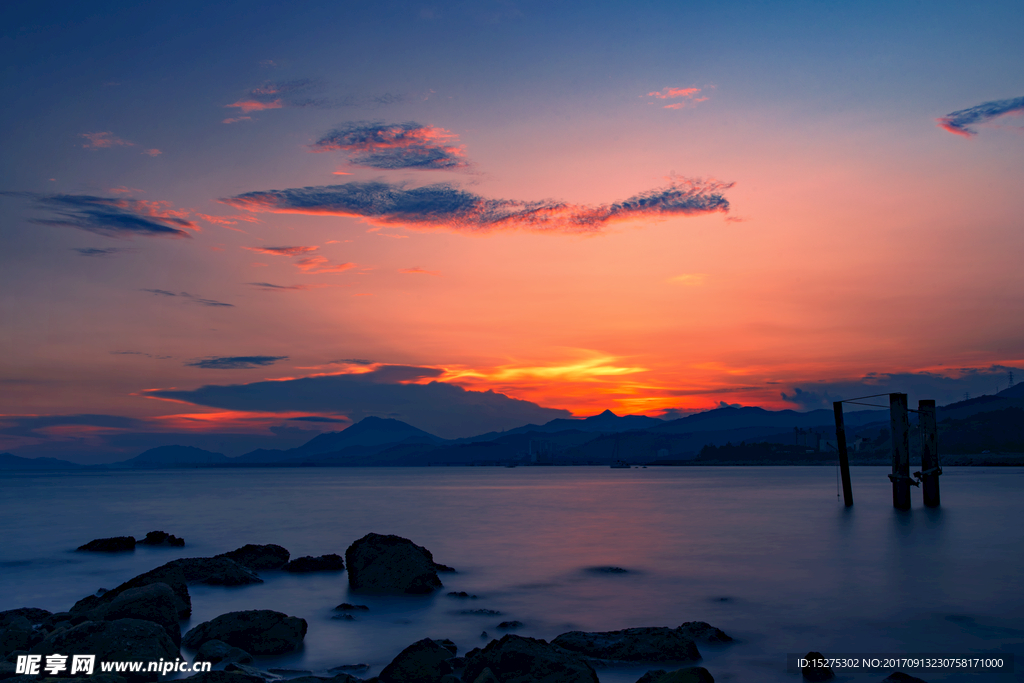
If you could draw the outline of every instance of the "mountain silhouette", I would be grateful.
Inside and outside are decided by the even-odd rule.
[[[220,465],[229,463],[231,459],[220,453],[216,453],[191,446],[169,445],[150,449],[133,458],[115,464],[114,467],[133,468],[152,468],[203,465]]]
[[[7,453],[0,453],[0,471],[43,470],[80,469],[83,465],[49,457],[30,458],[26,458]]]

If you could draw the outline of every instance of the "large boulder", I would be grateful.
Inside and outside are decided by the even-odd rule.
[[[269,570],[280,569],[289,561],[290,555],[289,551],[281,546],[273,544],[262,545],[248,544],[239,548],[216,557],[226,557],[252,570]]]
[[[184,547],[184,539],[162,531],[151,531],[146,534],[145,538],[138,541],[138,545],[161,546]]]
[[[126,536],[100,539],[96,539],[78,547],[77,551],[111,552],[134,551],[136,544],[134,537]]]
[[[200,624],[186,633],[182,640],[183,645],[188,648],[197,649],[209,640],[218,640],[256,655],[280,654],[294,650],[302,643],[307,630],[307,622],[303,619],[270,610],[249,610],[224,614],[210,621]]]
[[[452,652],[429,638],[425,638],[407,647],[394,658],[381,672],[378,676],[380,683],[439,683],[444,676],[452,674],[453,670],[448,661],[454,656]]]
[[[715,644],[722,643],[732,642],[733,639],[720,629],[712,626],[706,622],[698,621],[684,622],[676,630],[695,641]]]
[[[608,632],[590,632],[574,631],[559,635],[552,641],[553,645],[596,659],[627,661],[665,661],[694,662],[700,660],[701,656],[693,640],[679,631],[665,627],[641,627]]]
[[[121,591],[114,599],[92,611],[88,615],[91,620],[99,620],[114,621],[120,619],[140,619],[154,622],[162,626],[176,645],[180,646],[181,636],[178,614],[178,600],[173,590],[166,583],[159,582]]]
[[[0,630],[0,658],[5,657],[16,651],[27,651],[44,639],[43,634],[33,629],[32,625],[26,617],[9,618],[7,625]]]
[[[805,657],[808,663],[807,665],[802,667],[801,671],[803,679],[815,683],[819,683],[836,678],[831,668],[827,665],[827,661],[821,653],[814,651],[810,651]]]
[[[179,680],[191,683],[266,683],[265,679],[259,676],[249,674],[241,672],[229,672],[220,670],[195,674],[189,677]]]
[[[669,672],[649,672],[636,683],[714,683],[714,679],[708,670],[703,667],[688,667]],[[662,674],[647,680],[644,679],[652,673]]]
[[[324,571],[339,571],[345,569],[344,561],[341,556],[334,554],[328,554],[319,557],[305,556],[293,560],[284,565],[283,570],[294,573],[304,573]]]
[[[0,612],[0,628],[6,627],[11,620],[19,618],[24,618],[33,626],[41,624],[53,614],[46,610],[38,608],[17,608]]]
[[[135,619],[120,619],[113,621],[88,621],[68,629],[57,630],[32,649],[32,654],[95,654],[98,662],[144,661],[175,660],[179,657],[179,649],[160,625],[150,621]],[[121,672],[128,680],[143,681],[157,681],[157,672],[137,672]]]
[[[881,681],[881,683],[928,683],[924,680],[899,671],[894,671],[894,672]]]
[[[125,590],[155,583],[165,583],[172,589],[177,599],[177,611],[180,619],[188,619],[191,614],[191,602],[187,587],[190,584],[201,584],[235,586],[263,582],[255,572],[225,557],[213,558],[185,558],[174,560],[143,574],[135,577],[100,596],[88,596],[77,602],[71,609],[71,613],[83,613],[88,612],[110,602]]]
[[[491,641],[485,648],[472,651],[466,655],[466,666],[462,677],[463,681],[476,681],[488,668],[500,683],[533,683],[538,680],[547,683],[598,683],[598,676],[592,667],[579,656],[541,640],[513,635],[507,635],[499,640]]]
[[[230,645],[220,640],[208,640],[200,646],[193,660],[195,662],[210,662],[215,665],[233,663],[248,664],[254,661],[253,656],[241,649]]]
[[[444,587],[438,576],[432,554],[426,549],[398,536],[371,533],[354,542],[346,551],[345,558],[348,569],[350,588],[356,592],[424,594]]]

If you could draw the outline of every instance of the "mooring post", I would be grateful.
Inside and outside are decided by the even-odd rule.
[[[834,404],[834,410],[836,427],[837,445],[842,482],[843,493],[845,506],[849,507],[853,505],[852,489],[850,476],[849,463],[845,430],[842,401],[836,401]]]
[[[919,400],[919,422],[921,441],[921,476],[924,506],[929,507],[939,507],[940,501],[939,476],[941,472],[938,462],[937,435],[936,405],[934,400]]]
[[[909,428],[908,399],[907,394],[897,393],[890,393],[890,400],[891,444],[892,454],[892,473],[890,477],[893,487],[893,508],[904,510],[910,510],[909,444]]]

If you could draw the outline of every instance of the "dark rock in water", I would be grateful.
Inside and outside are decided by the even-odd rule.
[[[276,675],[285,676],[291,676],[295,674],[301,674],[312,675],[312,671],[308,670],[301,670],[278,668],[274,668],[272,667],[267,669],[268,672]]]
[[[231,646],[224,642],[219,640],[208,640],[200,646],[193,660],[195,662],[200,662],[207,661],[213,664],[228,663],[238,663],[245,664],[252,663],[254,660],[252,655],[239,648]]]
[[[302,643],[307,630],[307,622],[303,619],[270,610],[248,610],[221,615],[210,621],[200,624],[186,633],[182,640],[183,646],[196,649],[209,640],[218,640],[256,655],[280,654],[294,650]]]
[[[473,680],[468,683],[501,683],[499,680],[489,668],[484,668],[478,676]]]
[[[114,621],[120,619],[139,619],[154,622],[162,626],[175,644],[180,646],[181,636],[177,608],[177,599],[173,591],[167,584],[158,582],[120,592],[113,600],[90,612],[88,616],[92,621]]]
[[[453,670],[459,670],[464,668],[466,663],[465,657],[454,656],[448,660],[449,665],[451,666]]]
[[[693,640],[679,631],[663,627],[642,627],[609,632],[590,632],[574,631],[559,635],[552,641],[553,645],[593,658],[626,661],[699,661],[701,656]]]
[[[447,596],[456,598],[460,598],[477,599],[478,595],[471,595],[464,591],[457,592],[453,591],[447,593]]]
[[[656,679],[652,679],[652,683],[714,683],[714,679],[706,668],[702,667],[688,667],[666,673]]]
[[[345,665],[341,665],[328,669],[328,672],[332,672],[361,671],[369,669],[369,665],[364,663],[356,663],[358,664]]]
[[[126,536],[101,539],[96,539],[77,548],[78,551],[111,552],[135,551],[136,541],[133,537]]]
[[[512,630],[524,627],[523,623],[517,620],[513,620],[511,621],[504,621],[499,623],[497,628],[505,630]]]
[[[281,681],[282,677],[253,666],[233,662],[226,665],[223,670],[226,672],[236,673],[240,673],[257,676],[267,681]]]
[[[53,614],[46,610],[38,608],[17,608],[0,612],[0,628],[6,627],[10,620],[16,618],[24,618],[33,626],[41,624]]]
[[[214,558],[185,558],[174,560],[130,580],[100,596],[88,596],[75,604],[71,609],[71,613],[85,613],[113,600],[118,595],[125,590],[155,583],[164,583],[171,587],[178,601],[177,607],[179,619],[187,619],[191,614],[191,602],[187,587],[190,584],[201,584],[235,586],[263,582],[254,572],[225,557]]]
[[[482,631],[480,635],[481,639],[487,639],[489,638],[489,634],[485,631]]]
[[[501,683],[532,683],[539,680],[548,683],[598,683],[597,673],[582,657],[541,640],[513,635],[507,635],[499,640],[490,642],[481,650],[474,650],[467,654],[466,666],[462,677],[464,681],[476,681],[488,668]]]
[[[442,564],[438,563],[434,563],[434,567],[437,572],[452,573],[457,573],[457,570],[449,566]]]
[[[443,676],[452,674],[452,669],[448,662],[454,653],[427,637],[410,645],[397,655],[394,660],[384,668],[378,676],[380,683],[440,683]]]
[[[215,557],[211,558],[184,558],[170,562],[157,570],[165,568],[175,571],[180,571],[187,584],[199,584],[233,586],[245,585],[263,582],[255,572],[228,558]]]
[[[350,674],[340,672],[331,677],[304,676],[296,678],[287,679],[287,683],[364,683],[363,680],[356,677]]]
[[[626,574],[630,572],[626,569],[615,566],[600,566],[587,568],[588,572],[600,574]]]
[[[328,554],[318,557],[306,556],[298,558],[289,562],[283,566],[284,571],[296,573],[303,573],[325,571],[339,571],[345,569],[344,561],[338,554]]]
[[[265,683],[265,679],[261,677],[239,672],[215,671],[201,673],[179,680],[194,683]]]
[[[22,616],[8,619],[7,624],[0,632],[0,657],[5,657],[14,652],[29,650],[43,640],[44,636],[34,629],[29,620]]]
[[[884,679],[881,683],[928,683],[924,680],[899,671],[895,671]]]
[[[826,661],[822,654],[818,652],[810,651],[805,657],[810,665],[802,667],[801,671],[804,680],[815,682],[827,681],[836,677],[833,671],[826,665]]]
[[[86,614],[65,612],[59,612],[53,614],[46,620],[42,623],[41,627],[47,631],[51,631],[60,626],[69,627],[83,623],[90,620]]]
[[[434,639],[433,643],[434,642],[449,651],[453,657],[457,654],[458,649],[456,644],[452,640],[448,639]]]
[[[443,587],[437,573],[431,552],[409,540],[393,535],[382,535],[371,533],[356,541],[346,550],[345,559],[348,569],[351,590],[366,592],[409,594],[426,594]]]
[[[655,683],[668,673],[666,670],[649,670],[639,679],[638,679],[636,683]]]
[[[243,566],[253,570],[270,570],[279,569],[289,562],[290,555],[289,551],[281,546],[272,544],[262,545],[248,544],[237,549],[217,556],[231,559]]]
[[[472,609],[462,610],[457,613],[461,615],[484,616],[499,616],[503,613],[499,611],[490,609],[482,609]]]
[[[368,606],[364,605],[356,605],[348,603],[341,603],[333,609],[339,611],[369,611]]]
[[[176,547],[184,547],[184,538],[180,538],[162,531],[152,531],[147,533],[145,538],[138,541],[138,544],[152,546],[160,546],[162,545]]]
[[[732,642],[732,638],[719,629],[705,622],[699,621],[694,621],[690,622],[686,622],[679,626],[677,630],[695,641],[709,643],[723,643]]]
[[[30,650],[34,654],[95,654],[98,662],[123,661],[143,661],[174,660],[179,657],[179,649],[167,634],[163,627],[153,622],[136,619],[121,619],[113,621],[88,621],[68,629],[56,631]],[[130,681],[156,681],[158,673],[142,671],[137,673],[125,673],[124,677]]]
[[[333,620],[339,620],[354,621],[355,617],[349,613],[344,613],[335,615],[330,618]]]

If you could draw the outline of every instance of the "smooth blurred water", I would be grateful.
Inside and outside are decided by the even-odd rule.
[[[611,630],[639,626],[676,626],[685,621],[706,620],[736,638],[735,644],[700,648],[716,681],[799,681],[800,675],[786,672],[785,653],[913,653],[1024,652],[1024,471],[1014,468],[947,468],[942,480],[943,508],[923,510],[917,489],[912,512],[894,512],[886,468],[853,467],[854,509],[838,503],[833,467],[688,467],[621,470],[589,467],[483,468],[371,468],[213,469],[76,473],[5,473],[0,481],[0,610],[31,605],[59,612],[101,587],[109,588],[176,557],[216,555],[248,543],[278,543],[296,556],[338,553],[367,532],[401,535],[433,551],[435,560],[458,568],[459,574],[441,574],[445,589],[430,597],[349,596],[346,573],[299,575],[261,571],[265,584],[236,588],[192,586],[194,616],[183,630],[230,610],[270,608],[308,619],[309,629],[302,652],[259,660],[261,665],[319,670],[365,661],[373,675],[407,645],[423,637],[452,638],[463,652],[502,635],[497,623],[515,619],[526,625],[515,633],[547,639],[569,630]],[[143,534],[156,528],[186,538],[185,548],[146,548],[115,555],[72,552],[92,538]],[[929,681],[1024,681],[1023,675],[915,673]],[[633,683],[650,665],[598,669],[602,683]],[[370,606],[353,621],[331,620],[333,606],[345,601]],[[888,673],[843,674],[839,680],[880,681]],[[463,609],[499,609],[501,616],[462,616]],[[628,569],[622,575],[593,572],[603,565]],[[445,596],[449,590],[479,595],[474,601]]]

